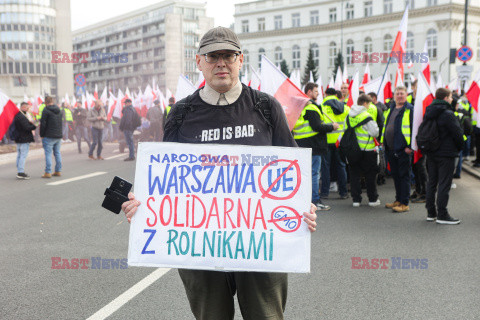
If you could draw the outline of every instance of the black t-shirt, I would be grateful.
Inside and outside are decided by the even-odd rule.
[[[283,109],[276,99],[270,96],[272,129],[258,111],[254,110],[255,103],[253,89],[243,85],[241,96],[234,103],[227,105],[209,105],[201,99],[198,90],[189,97],[193,110],[186,113],[180,128],[173,129],[169,122],[176,121],[175,116],[179,114],[178,107],[173,106],[166,123],[164,141],[187,143],[207,143],[264,146],[277,146],[298,147],[290,132]],[[179,130],[177,135],[173,134],[172,130]],[[185,99],[178,102],[183,103]]]

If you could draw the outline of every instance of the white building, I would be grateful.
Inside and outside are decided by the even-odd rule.
[[[74,52],[89,53],[88,63],[76,63],[74,67],[75,74],[84,74],[86,78],[87,90],[92,91],[96,84],[100,90],[106,86],[115,91],[118,87],[123,91],[127,86],[131,89],[144,88],[154,80],[164,92],[168,87],[173,93],[176,87],[179,75],[184,73],[194,84],[198,77],[198,71],[196,67],[195,55],[200,37],[213,26],[213,18],[206,17],[205,3],[177,0],[168,0],[113,18],[73,31],[73,46]],[[123,59],[110,59],[100,62],[92,62],[92,56],[97,54],[121,55]]]
[[[284,58],[290,70],[300,68],[302,75],[306,62],[309,48],[312,48],[325,87],[333,71],[335,55],[343,49],[343,54],[347,63],[348,73],[351,78],[357,68],[362,78],[365,67],[365,63],[352,63],[352,51],[387,53],[391,51],[407,2],[410,3],[408,26],[407,52],[422,53],[426,40],[431,66],[432,74],[436,76],[440,73],[444,82],[457,76],[456,67],[462,64],[457,58],[454,64],[449,64],[450,48],[459,48],[463,42],[464,14],[465,0],[410,0],[404,1],[382,0],[260,0],[235,5],[235,31],[239,36],[245,55],[245,69],[250,65],[255,68],[260,68],[260,56],[264,54],[278,65]],[[480,0],[469,0],[467,44],[474,50],[473,59],[467,63],[474,67],[472,78],[480,67]],[[373,77],[381,76],[387,64],[381,62],[369,65]],[[421,63],[416,63],[409,69],[405,63],[405,81],[409,82],[409,74],[417,75],[421,68]],[[388,72],[394,81],[397,65],[390,65]]]

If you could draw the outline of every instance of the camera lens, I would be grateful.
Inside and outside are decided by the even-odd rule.
[[[120,183],[120,187],[124,187],[124,181],[121,181]]]

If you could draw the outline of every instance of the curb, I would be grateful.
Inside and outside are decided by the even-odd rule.
[[[468,173],[474,177],[477,177],[475,178],[480,179],[480,171],[475,168],[471,165],[464,162],[462,165],[462,170],[463,170]]]

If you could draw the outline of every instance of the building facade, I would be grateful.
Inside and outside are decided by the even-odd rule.
[[[179,75],[184,73],[194,84],[198,77],[198,71],[196,67],[195,56],[200,38],[205,32],[213,26],[213,18],[206,17],[205,4],[174,0],[166,1],[74,31],[73,36],[73,51],[80,54],[88,54],[88,58],[74,65],[75,74],[84,74],[86,78],[87,88],[90,92],[97,84],[99,89],[106,86],[115,91],[119,89],[123,90],[127,87],[131,89],[144,88],[154,80],[163,92],[167,88],[173,92],[176,88]]]
[[[0,89],[17,103],[24,100],[24,94],[30,97],[38,94],[43,95],[60,96],[73,93],[73,66],[69,64],[51,64],[51,51],[55,50],[70,51],[72,46],[71,35],[70,0],[0,0]]]
[[[301,69],[302,76],[310,47],[325,87],[333,72],[335,56],[341,51],[347,64],[348,71],[350,78],[358,68],[361,78],[366,64],[355,62],[353,51],[369,54],[376,53],[390,54],[407,2],[410,6],[408,23],[407,52],[422,54],[426,42],[432,73],[436,78],[440,73],[444,82],[457,77],[456,67],[462,64],[457,58],[454,64],[449,64],[450,48],[459,48],[463,43],[464,15],[465,0],[410,0],[404,1],[382,0],[344,0],[340,1],[324,0],[261,0],[235,5],[235,30],[238,34],[244,50],[245,58],[244,71],[250,66],[260,68],[260,58],[263,53],[278,66],[284,58],[290,70]],[[474,67],[472,78],[480,67],[480,0],[469,0],[467,43],[474,51],[473,59],[467,63]],[[417,76],[422,64],[418,62],[411,65],[405,64],[405,81],[410,83],[410,75]],[[371,73],[374,78],[382,75],[387,65],[381,61],[370,64]],[[389,66],[388,73],[394,81],[397,64]]]

